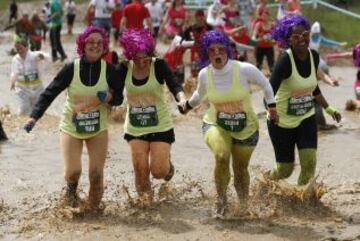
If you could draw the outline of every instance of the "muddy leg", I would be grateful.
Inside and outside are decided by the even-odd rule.
[[[135,183],[136,189],[139,195],[140,196],[147,193],[151,193],[150,171],[149,162],[149,156],[150,146],[149,142],[144,141],[134,139],[136,140],[131,140],[129,143],[131,151],[132,158],[135,175]]]
[[[108,148],[108,131],[104,131],[94,137],[86,140],[86,145],[88,150],[89,156],[89,177],[90,183],[89,194],[88,199],[91,210],[97,210],[101,201],[103,194],[104,189],[103,186],[103,178],[104,166]]]

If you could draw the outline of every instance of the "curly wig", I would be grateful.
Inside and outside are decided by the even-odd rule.
[[[201,39],[200,48],[200,63],[201,67],[204,67],[210,64],[210,60],[208,54],[208,48],[213,44],[221,44],[225,46],[228,58],[232,60],[232,51],[230,39],[228,37],[224,32],[216,30],[212,30],[205,33]]]
[[[138,53],[145,53],[150,56],[154,54],[156,44],[154,39],[150,32],[151,31],[149,31],[145,29],[142,30],[138,29],[130,29],[123,32],[119,41],[124,50],[124,54],[125,56],[128,60],[132,60]]]
[[[104,29],[96,26],[91,25],[91,26],[86,27],[86,28],[83,32],[79,34],[76,41],[77,45],[77,52],[79,56],[83,56],[85,53],[85,42],[89,35],[93,33],[99,33],[102,37],[103,41],[103,45],[104,51],[103,55],[105,55],[108,53],[109,49],[109,39],[108,35]]]
[[[276,22],[275,28],[273,30],[272,35],[273,39],[277,41],[279,45],[279,47],[284,48],[286,49],[290,47],[289,38],[292,33],[293,27],[298,26],[304,26],[306,30],[310,30],[310,25],[308,20],[303,16],[299,15],[290,14],[285,16]]]

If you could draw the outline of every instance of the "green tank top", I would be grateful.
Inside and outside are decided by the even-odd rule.
[[[207,97],[210,103],[210,107],[207,111],[203,119],[204,122],[213,125],[218,126],[229,132],[233,138],[241,140],[247,139],[249,137],[258,130],[258,119],[252,108],[251,97],[250,91],[242,87],[239,82],[240,77],[239,74],[239,63],[233,60],[232,69],[232,85],[230,89],[225,91],[217,91],[213,80],[212,69],[211,65],[208,68],[208,74]]]
[[[314,107],[314,102],[312,93],[317,85],[317,81],[314,62],[313,57],[310,50],[309,50],[311,65],[311,73],[309,77],[303,78],[298,72],[295,63],[292,51],[288,48],[287,52],[289,56],[291,64],[292,72],[291,76],[287,79],[283,80],[275,96],[276,103],[277,107],[277,111],[279,116],[279,126],[285,128],[294,128],[298,126],[303,120],[315,114]]]
[[[167,105],[164,86],[162,85],[156,80],[154,66],[155,58],[152,58],[148,80],[144,85],[139,86],[135,86],[132,81],[133,61],[129,61],[127,75],[125,81],[125,85],[127,101],[127,113],[124,126],[125,133],[135,136],[139,136],[151,133],[155,133],[167,131],[173,128],[172,119]]]
[[[76,138],[83,139],[90,138],[107,129],[107,107],[99,101],[97,95],[97,91],[107,91],[109,87],[106,80],[106,63],[101,59],[101,70],[99,79],[96,85],[92,86],[85,86],[80,79],[80,60],[76,59],[74,62],[74,71],[73,78],[70,85],[67,90],[67,96],[60,125],[60,130]]]

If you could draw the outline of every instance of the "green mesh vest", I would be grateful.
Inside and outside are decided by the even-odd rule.
[[[240,77],[239,74],[239,63],[233,60],[232,69],[232,85],[230,89],[225,91],[220,92],[216,90],[210,64],[208,68],[208,74],[207,97],[210,103],[210,107],[207,111],[203,119],[204,122],[213,125],[218,126],[229,132],[233,138],[241,140],[247,139],[249,137],[258,129],[258,119],[252,108],[250,91],[242,87],[239,82]]]
[[[127,75],[125,81],[125,85],[127,101],[127,113],[124,126],[125,133],[135,136],[139,136],[151,133],[163,132],[169,130],[173,127],[172,119],[167,105],[165,91],[165,86],[161,84],[156,80],[154,66],[155,58],[152,58],[148,80],[144,85],[139,86],[135,86],[132,81],[133,61],[129,61]]]
[[[283,80],[275,96],[276,103],[277,107],[277,111],[279,116],[279,126],[285,128],[294,128],[298,126],[303,120],[315,114],[314,107],[314,102],[312,93],[317,85],[317,80],[315,71],[315,67],[313,57],[310,50],[309,50],[311,65],[311,73],[309,77],[305,78],[301,77],[297,70],[294,59],[291,49],[288,49],[287,52],[289,56],[291,64],[292,72],[291,76],[287,79]]]
[[[96,85],[92,86],[85,86],[80,79],[80,60],[76,59],[74,62],[74,71],[73,78],[70,85],[67,90],[67,96],[60,125],[60,130],[76,138],[82,139],[86,139],[97,135],[98,133],[107,129],[107,109],[104,104],[101,104],[97,96],[98,91],[108,91],[108,85],[106,79],[106,63],[101,59],[101,71],[99,79]]]

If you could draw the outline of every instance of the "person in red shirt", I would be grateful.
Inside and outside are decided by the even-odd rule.
[[[150,14],[147,8],[143,5],[141,0],[134,0],[134,2],[125,6],[123,10],[123,15],[121,20],[120,29],[120,33],[121,33],[126,29],[134,28],[137,29],[144,29],[143,23],[145,19],[148,28],[153,34],[152,24]]]
[[[187,28],[182,35],[182,40],[186,40],[189,41],[193,40],[194,44],[191,49],[191,76],[195,78],[198,76],[198,73],[200,69],[200,56],[199,58],[200,52],[200,41],[203,35],[208,31],[213,30],[212,26],[207,24],[206,21],[205,15],[203,10],[197,10],[195,13],[195,24]]]
[[[255,49],[256,65],[261,71],[262,67],[262,63],[265,56],[266,57],[270,73],[272,72],[274,64],[274,49],[275,41],[272,39],[271,34],[273,30],[274,26],[273,22],[269,20],[269,14],[267,13],[263,13],[262,17],[260,17],[254,27],[253,36],[253,40],[254,38],[257,42]]]
[[[171,5],[168,9],[166,13],[162,25],[161,23],[160,31],[165,33],[168,38],[171,39],[175,36],[182,32],[184,29],[188,24],[188,20],[187,11],[184,5],[184,4],[183,0],[173,0]]]
[[[115,8],[112,12],[111,18],[112,20],[112,28],[114,28],[114,32],[113,34],[115,42],[117,42],[119,37],[119,35],[120,25],[123,13],[123,10],[121,6],[121,3],[117,2],[116,3]]]

